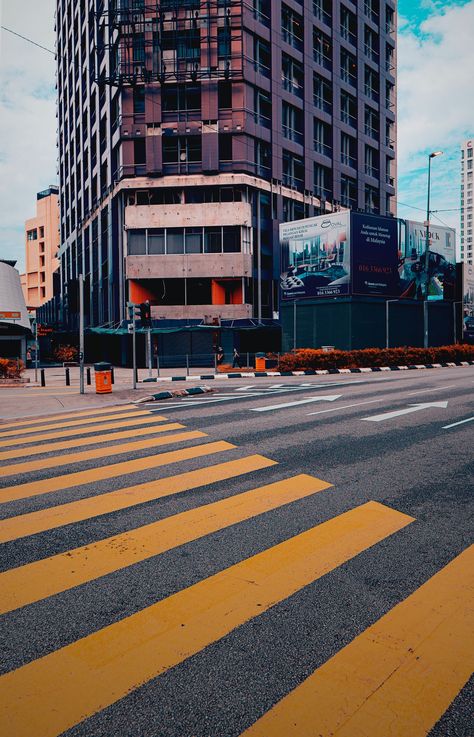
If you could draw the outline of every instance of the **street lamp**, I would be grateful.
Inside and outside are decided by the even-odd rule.
[[[430,228],[430,216],[431,212],[430,207],[430,195],[431,173],[431,160],[436,157],[442,155],[444,151],[436,151],[429,154],[428,169],[427,204],[426,230],[425,253],[425,284],[424,317],[424,347],[428,348],[429,339],[428,332],[428,302],[429,280],[429,262]]]

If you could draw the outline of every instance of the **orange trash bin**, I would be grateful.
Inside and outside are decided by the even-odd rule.
[[[257,353],[255,359],[255,367],[256,371],[265,371],[266,369],[266,361],[265,354],[263,353]]]
[[[95,386],[97,394],[108,393],[112,393],[112,384],[111,365],[106,362],[101,362],[94,364],[95,378]]]

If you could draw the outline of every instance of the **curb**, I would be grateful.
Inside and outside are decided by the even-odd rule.
[[[270,377],[289,376],[301,376],[322,375],[364,373],[395,371],[431,369],[474,365],[474,361],[462,361],[460,362],[436,363],[430,364],[393,366],[389,367],[367,367],[347,369],[330,369],[290,371],[271,371],[219,374],[191,375],[148,378],[144,383],[152,382],[183,381],[209,381],[209,380]],[[183,390],[187,392],[200,393],[189,390]]]
[[[208,387],[193,387],[188,389],[171,391],[163,391],[139,399],[134,402],[136,404],[173,398],[178,397],[210,393],[214,391],[214,390]]]

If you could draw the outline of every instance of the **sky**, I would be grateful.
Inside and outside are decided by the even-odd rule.
[[[426,208],[427,161],[430,151],[443,150],[445,154],[432,161],[432,208],[444,211],[434,214],[433,221],[459,228],[460,180],[460,142],[474,135],[474,97],[472,93],[474,0],[399,0],[398,63],[398,216],[424,221]],[[16,258],[21,272],[24,264],[24,221],[35,214],[36,193],[57,182],[55,83],[55,56],[1,30],[0,39],[0,258]],[[31,38],[50,49],[54,49],[54,0],[0,0],[0,24]]]

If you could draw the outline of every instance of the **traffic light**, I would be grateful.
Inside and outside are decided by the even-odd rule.
[[[140,316],[142,327],[151,327],[151,310],[150,303],[147,301],[140,304]]]

